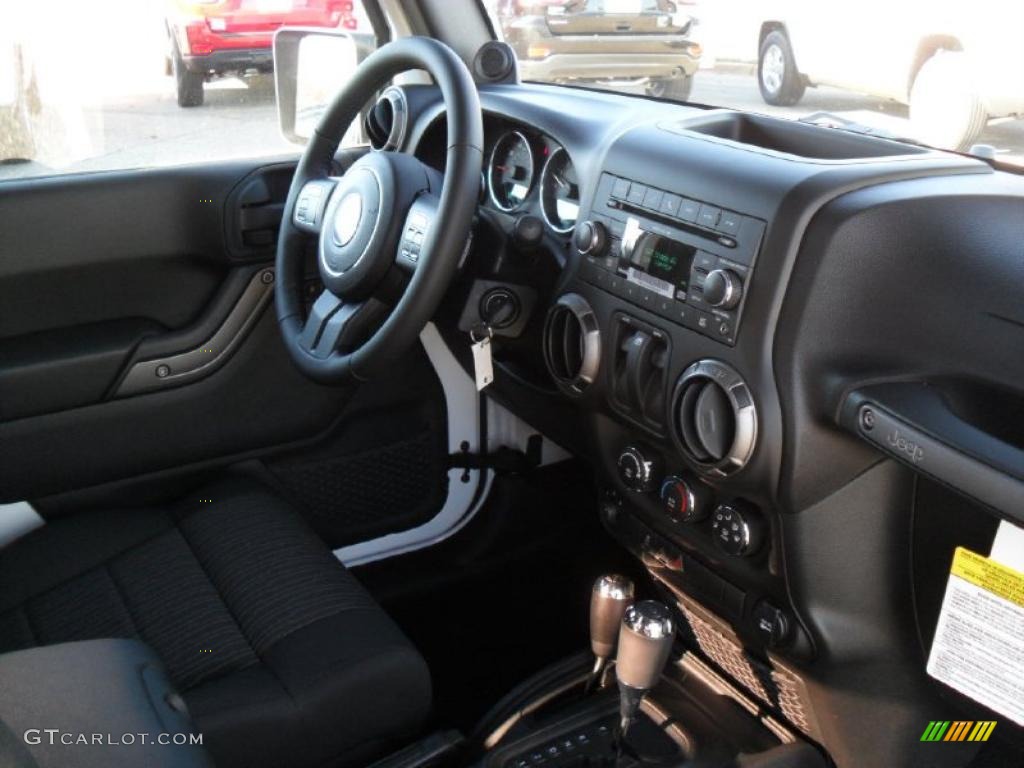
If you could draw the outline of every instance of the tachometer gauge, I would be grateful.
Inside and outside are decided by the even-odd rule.
[[[492,152],[488,175],[488,185],[492,200],[497,207],[505,211],[515,210],[527,197],[532,185],[534,170],[534,157],[528,141],[520,132],[512,131],[503,135],[496,144]]]
[[[570,233],[575,225],[579,211],[579,185],[574,167],[565,149],[560,147],[553,151],[542,169],[540,184],[541,207],[544,218],[551,228],[562,234]]]

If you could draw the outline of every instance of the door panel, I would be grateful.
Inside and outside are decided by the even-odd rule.
[[[272,304],[276,226],[295,164],[290,161],[258,164],[254,162],[37,179],[0,184],[0,502],[41,498],[40,509],[65,512],[101,499],[103,505],[133,506],[157,485],[166,493],[184,492],[195,478],[244,459],[265,460],[271,478],[305,510],[328,541],[348,542],[401,529],[430,518],[444,502],[447,474],[447,444],[444,394],[423,351],[412,351],[385,382],[363,389],[318,386],[297,373],[280,340]],[[339,157],[339,172],[360,153]],[[315,260],[310,260],[311,288],[316,288]],[[400,484],[388,476],[406,467]],[[401,488],[401,500],[386,490]]]

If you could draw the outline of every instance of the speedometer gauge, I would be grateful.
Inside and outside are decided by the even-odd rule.
[[[541,174],[540,189],[542,214],[551,228],[560,233],[565,234],[571,231],[575,225],[579,211],[579,187],[576,172],[567,152],[564,148],[559,147],[553,151],[545,164]]]
[[[492,200],[497,207],[505,211],[515,210],[527,197],[532,185],[534,170],[534,157],[528,141],[523,135],[515,130],[503,135],[494,146],[488,171],[488,184]]]

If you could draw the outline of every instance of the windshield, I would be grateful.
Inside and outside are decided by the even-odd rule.
[[[1017,38],[1024,25],[1024,3],[984,0],[970,8],[942,0],[859,0],[855,2],[728,0],[484,0],[497,34],[514,48],[522,80],[605,88],[664,99],[758,112],[895,138],[947,149],[991,155],[1003,162],[1024,165],[1024,51]]]

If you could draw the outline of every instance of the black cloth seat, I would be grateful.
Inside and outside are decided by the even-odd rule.
[[[206,488],[169,507],[87,512],[54,521],[0,551],[0,652],[93,638],[135,638],[155,649],[176,687],[182,692],[210,753],[221,766],[305,766],[348,765],[368,761],[415,733],[430,710],[431,686],[426,663],[387,615],[286,503],[249,478],[231,478]]]

